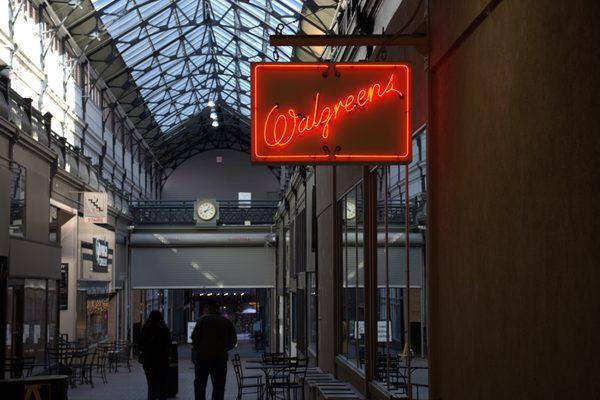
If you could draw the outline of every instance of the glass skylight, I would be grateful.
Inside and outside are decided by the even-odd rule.
[[[293,34],[297,32],[303,2],[299,0],[241,0],[235,1],[211,0],[91,0],[105,28],[112,37],[138,87],[143,98],[163,133],[168,133],[174,128],[202,111],[210,100],[243,118],[248,118],[250,114],[250,61],[274,61],[273,49],[268,46],[268,37],[278,29],[284,34]],[[279,48],[279,61],[289,61],[291,56],[291,48]]]

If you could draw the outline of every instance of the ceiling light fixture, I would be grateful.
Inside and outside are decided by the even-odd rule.
[[[209,100],[207,104],[209,108],[210,107],[214,107],[215,105],[214,101],[213,100]]]
[[[219,125],[218,121],[214,120],[212,123],[212,126],[216,128],[216,127],[220,126]]]
[[[217,118],[217,116],[216,111],[215,113],[214,111],[210,113],[210,118],[214,120],[218,119]]]

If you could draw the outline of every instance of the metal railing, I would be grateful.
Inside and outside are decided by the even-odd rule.
[[[36,109],[32,105],[32,99],[28,98],[23,98],[11,89],[8,79],[4,78],[0,78],[0,115],[16,126],[23,132],[30,136],[37,141],[49,146],[51,134],[51,120],[52,116],[49,112],[43,115]]]
[[[131,209],[135,224],[196,224],[195,216],[194,201],[152,200],[154,201],[139,201],[131,203]],[[259,200],[246,201],[230,200],[218,200],[219,214],[217,223],[220,225],[269,225],[274,223],[274,216],[278,206],[277,201]]]
[[[49,148],[57,154],[56,166],[66,171],[70,174],[80,179],[94,190],[106,191],[109,195],[109,205],[122,214],[129,215],[128,204],[128,196],[122,194],[122,189],[102,177],[101,166],[93,164],[91,158],[84,155],[81,149],[68,143],[65,138],[58,135],[52,131],[51,126],[52,115],[48,112],[43,114],[32,106],[32,99],[22,97],[10,87],[10,80],[4,77],[0,77],[0,116],[16,126],[20,132],[29,136],[41,144]]]

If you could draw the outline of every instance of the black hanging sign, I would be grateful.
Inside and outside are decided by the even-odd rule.
[[[68,310],[68,267],[69,267],[68,263],[61,263],[60,270],[61,275],[59,287],[60,291],[60,296],[59,300],[60,310]]]

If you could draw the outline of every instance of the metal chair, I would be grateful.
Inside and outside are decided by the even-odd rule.
[[[235,354],[232,360],[234,370],[238,387],[237,400],[241,400],[243,395],[248,393],[244,393],[244,389],[251,389],[251,392],[256,392],[258,399],[262,400],[263,398],[264,386],[261,375],[244,375],[243,369],[241,364],[241,360],[239,354]],[[252,381],[254,382],[247,382]]]
[[[105,348],[98,345],[95,350],[86,367],[87,372],[87,376],[89,380],[91,386],[94,387],[93,380],[94,376],[100,377],[103,383],[107,383],[106,371],[108,363],[108,357],[107,352]]]
[[[271,398],[276,399],[284,398],[285,399],[304,399],[305,395],[304,390],[304,383],[308,366],[308,359],[292,357],[288,359],[281,369],[274,370],[272,375],[269,377],[268,388],[268,393]],[[301,397],[297,396],[301,393]]]
[[[85,369],[87,364],[88,354],[88,348],[85,347],[81,348],[76,348],[72,350],[71,365],[70,363],[71,371],[70,379],[71,383],[71,387],[75,387],[75,382],[79,378],[80,385],[84,383]]]
[[[130,342],[125,340],[124,340],[114,342],[108,352],[109,358],[109,371],[118,372],[118,367],[122,365],[126,366],[131,373],[131,367],[130,363],[131,355],[131,351],[132,347]]]
[[[27,377],[31,377],[35,364],[35,356],[25,356],[27,357],[13,358],[7,357],[5,360],[5,372],[9,373],[11,378]]]
[[[61,346],[56,349],[48,349],[46,353],[47,364],[46,362],[48,373],[51,375],[66,375],[70,376],[72,372],[70,362],[71,364],[71,356],[72,352],[71,348]]]

